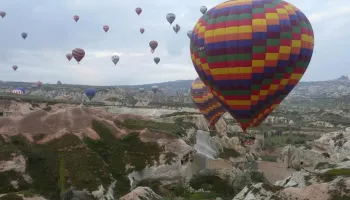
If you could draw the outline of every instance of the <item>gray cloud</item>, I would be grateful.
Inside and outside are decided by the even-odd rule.
[[[24,5],[23,0],[13,0],[2,2],[1,9],[7,12],[7,16],[0,20],[0,80],[27,81],[40,81],[54,83],[58,80],[68,83],[106,85],[129,84],[138,84],[183,79],[193,79],[197,76],[191,61],[189,51],[189,40],[185,33],[192,28],[201,15],[198,8],[203,4],[210,8],[218,4],[219,0],[189,1],[182,0],[174,1],[162,1],[150,0],[146,1],[134,0],[124,1],[106,0],[102,1],[92,0],[32,0]],[[350,34],[350,17],[350,1],[346,0],[321,1],[317,0],[290,0],[290,2],[299,7],[310,19],[314,27],[316,41],[315,50],[311,64],[303,79],[304,80],[321,80],[335,78],[343,74],[349,74],[349,62],[347,50],[350,43],[347,39]],[[69,64],[64,55],[76,47],[85,48],[86,56],[79,65],[73,59]],[[170,12],[176,13],[177,17],[174,23],[181,26],[180,32],[176,35],[164,17]],[[154,54],[150,54],[150,49],[148,44],[150,40],[157,40],[159,45]],[[118,54],[121,59],[115,67],[109,58],[114,54]],[[101,28],[106,24],[111,27],[107,35]],[[134,10],[138,6],[144,10],[139,17]],[[76,14],[80,16],[80,21],[76,24],[71,17]],[[153,61],[154,56],[160,57],[161,61],[157,66]],[[24,41],[20,35],[23,31],[28,33],[28,38]],[[13,72],[10,67],[15,64],[19,66],[18,72]],[[141,27],[145,28],[145,34],[141,35],[138,31]]]

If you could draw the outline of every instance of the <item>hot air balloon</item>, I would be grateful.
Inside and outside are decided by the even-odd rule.
[[[144,91],[144,88],[139,88],[139,91],[141,94],[144,93],[145,89]]]
[[[172,13],[168,13],[166,16],[167,21],[171,24],[170,25],[175,21],[176,17],[176,15]]]
[[[62,82],[61,81],[57,81],[57,85],[62,85]]]
[[[12,68],[15,72],[18,68],[18,66],[17,65],[13,65]]]
[[[15,90],[12,90],[12,93],[15,94],[21,94],[21,95],[25,94],[25,89],[21,87],[18,87],[20,88],[16,88]]]
[[[23,39],[26,39],[28,35],[27,33],[23,32],[21,35]]]
[[[108,33],[109,27],[108,25],[104,25],[103,28],[103,29],[106,33],[107,31]]]
[[[85,94],[89,99],[90,101],[96,94],[96,90],[92,88],[89,88],[85,90]]]
[[[140,32],[143,34],[145,30],[144,28],[140,28]]]
[[[2,11],[0,11],[0,15],[3,19],[6,15],[6,12]]]
[[[160,61],[160,58],[159,57],[155,57],[154,60],[154,61],[157,65]]]
[[[174,33],[178,33],[180,29],[180,27],[177,23],[173,28],[173,30],[176,32]]]
[[[75,22],[78,22],[80,18],[78,15],[74,15],[73,18]]]
[[[192,83],[191,89],[190,93],[193,101],[200,111],[208,121],[210,126],[212,126],[216,124],[216,123],[220,118],[226,111],[225,109],[220,102],[216,100],[216,99],[210,91],[204,84],[198,76]]]
[[[80,62],[85,56],[85,51],[83,49],[79,48],[75,48],[72,52],[72,55],[79,64]]]
[[[120,58],[118,55],[113,55],[111,58],[112,61],[115,65],[119,62]]]
[[[139,16],[141,14],[142,10],[140,7],[137,7],[135,10],[135,11]]]
[[[155,50],[158,46],[158,42],[156,41],[151,41],[150,40],[149,45],[151,49],[151,51],[153,54]]]
[[[205,14],[207,11],[207,7],[205,6],[201,6],[200,8],[200,12],[203,14]]]
[[[66,57],[69,61],[72,59],[73,55],[69,53],[68,54],[67,52]]]
[[[292,90],[302,77],[308,66],[312,56],[314,45],[314,36],[311,24],[305,15],[295,6],[284,1],[273,1],[259,0],[243,2],[243,1],[230,0],[218,5],[205,13],[195,25],[190,47],[192,61],[196,71],[205,85],[209,87],[213,94],[236,120],[244,131],[248,128],[260,125],[266,118],[283,100]],[[219,15],[223,20],[217,20]]]
[[[187,34],[187,35],[191,40],[193,32],[194,31],[188,31]]]
[[[41,88],[42,86],[42,82],[40,81],[39,80],[36,84],[37,88]]]
[[[155,94],[159,89],[159,87],[155,85],[153,87],[152,85],[152,90],[154,93]]]

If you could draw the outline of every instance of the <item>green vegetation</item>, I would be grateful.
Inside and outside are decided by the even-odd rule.
[[[287,144],[291,144],[297,146],[299,146],[306,145],[308,141],[312,141],[316,139],[317,139],[317,137],[313,135],[303,134],[275,134],[271,135],[265,136],[264,149],[272,149],[276,147],[281,147],[286,145]]]
[[[11,194],[7,194],[1,197],[0,196],[0,200],[22,200],[24,199],[20,196],[14,193],[9,193]]]
[[[233,149],[223,148],[223,150],[224,151],[220,152],[221,153],[217,156],[224,159],[229,159],[231,157],[236,158],[241,156],[241,154],[237,151]]]
[[[65,167],[64,159],[62,157],[60,161],[59,172],[59,180],[58,182],[60,189],[62,195],[66,190],[66,179],[67,173]]]
[[[260,156],[260,158],[264,161],[273,162],[277,162],[277,160],[278,156]]]
[[[173,102],[155,102],[153,101],[148,104],[151,107],[168,107],[179,108],[183,107],[196,108],[195,104],[191,103],[187,103]]]
[[[168,123],[151,121],[141,120],[137,120],[127,119],[123,121],[125,122],[115,121],[115,125],[124,127],[130,130],[138,131],[146,128],[151,132],[164,133],[170,136],[177,137],[181,137],[186,136],[186,131],[184,127],[183,126],[187,124],[183,123],[182,122],[180,126],[179,123]]]
[[[157,164],[160,154],[164,152],[164,148],[160,147],[156,142],[151,142],[143,143],[139,138],[137,132],[131,133],[127,135],[120,139],[116,139],[110,129],[109,129],[100,122],[96,121],[93,121],[93,128],[99,135],[101,139],[96,141],[91,139],[87,138],[83,142],[91,149],[106,163],[108,170],[117,181],[115,194],[119,197],[125,194],[129,191],[130,184],[128,179],[127,174],[133,171],[138,171],[143,169],[147,166]],[[168,155],[167,159],[172,160],[172,155]],[[126,167],[128,163],[131,167],[127,168]]]
[[[87,189],[94,192],[101,184],[107,189],[113,180],[117,180],[115,191],[117,197],[122,196],[129,192],[130,186],[129,180],[127,176],[129,172],[141,170],[148,166],[157,164],[161,153],[164,152],[164,148],[159,146],[156,142],[150,142],[144,143],[138,138],[139,132],[130,133],[122,138],[116,138],[111,130],[101,122],[97,121],[92,121],[93,128],[100,136],[101,140],[93,140],[87,137],[82,141],[73,134],[67,134],[60,138],[45,144],[37,144],[28,142],[23,136],[13,136],[10,143],[6,143],[2,141],[1,145],[7,148],[0,148],[1,152],[1,160],[8,160],[12,158],[11,153],[16,152],[20,153],[27,157],[27,172],[33,179],[33,183],[29,184],[24,180],[21,174],[14,171],[9,171],[0,173],[0,194],[9,193],[32,190],[32,193],[39,194],[52,199],[59,199],[61,194],[69,187],[67,184],[68,178],[72,186],[79,190]],[[167,151],[165,158],[167,164],[171,164],[177,155]],[[18,180],[19,189],[15,189],[10,183],[13,180]],[[36,139],[41,138],[40,134]]]
[[[334,164],[331,164],[327,162],[319,162],[315,165],[314,169],[316,170],[320,170],[330,168],[334,168],[338,165]]]
[[[348,168],[341,168],[337,169],[332,169],[325,172],[321,174],[318,174],[317,177],[322,180],[326,182],[329,182],[333,180],[337,177],[339,176],[346,177],[350,177],[350,169]]]
[[[127,94],[125,98],[126,98],[127,102],[131,105],[134,105],[139,101],[135,99],[132,94]]]
[[[187,200],[210,200],[216,197],[217,197],[217,195],[211,192],[192,192],[186,184],[178,183],[177,184],[165,185],[162,186],[161,182],[158,180],[145,180],[138,183],[138,186],[145,186],[149,187],[156,193],[162,196],[164,200],[170,199],[169,200],[179,197],[185,198]]]
[[[190,184],[191,187],[196,190],[203,189],[206,191],[210,191],[215,196],[224,198],[224,197],[232,199],[238,191],[233,188],[232,185],[228,184],[226,181],[221,178],[217,176],[212,175],[208,175],[206,176],[198,176],[191,179]]]
[[[199,113],[191,112],[186,112],[183,111],[179,112],[173,112],[175,113],[161,115],[161,118],[166,117],[181,116],[196,115],[200,115]]]

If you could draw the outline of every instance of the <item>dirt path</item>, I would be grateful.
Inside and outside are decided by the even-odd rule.
[[[291,175],[295,171],[291,169],[288,169],[284,167],[280,166],[281,165],[275,162],[260,161],[258,165],[259,170],[261,170],[265,176],[271,183],[275,183],[277,181],[282,180],[286,178]]]

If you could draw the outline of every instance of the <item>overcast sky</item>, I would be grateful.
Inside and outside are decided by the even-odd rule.
[[[0,20],[0,80],[7,81],[22,81],[35,82],[40,80],[46,83],[56,83],[58,79],[65,83],[100,85],[141,84],[186,79],[195,79],[197,76],[192,64],[189,51],[189,39],[186,34],[194,25],[201,15],[198,7],[205,5],[210,8],[221,2],[217,0],[136,0],[121,1],[116,0],[0,0],[0,10],[7,11],[7,16]],[[302,81],[326,80],[333,79],[343,75],[350,75],[350,56],[349,52],[350,40],[350,0],[288,0],[306,14],[312,23],[315,34],[315,48],[313,57],[308,70],[304,76]],[[65,53],[70,53],[73,48],[84,48],[87,54],[79,65],[73,58],[69,63],[65,57]],[[178,23],[181,27],[180,33],[175,34],[165,17],[168,12],[173,12],[177,17],[174,24]],[[149,40],[157,40],[159,45],[154,54],[150,53]],[[115,54],[120,55],[120,60],[117,66],[113,65],[110,57]],[[139,17],[135,12],[135,7],[140,7],[144,10]],[[73,15],[80,15],[80,21],[76,23],[72,20]],[[106,33],[102,30],[103,25],[110,25],[110,31]],[[157,66],[153,60],[154,56],[160,57],[161,61]],[[22,32],[28,32],[28,37],[25,41],[21,37]],[[11,65],[18,65],[19,69],[15,72],[11,69]],[[138,28],[145,28],[145,33],[141,35]]]

